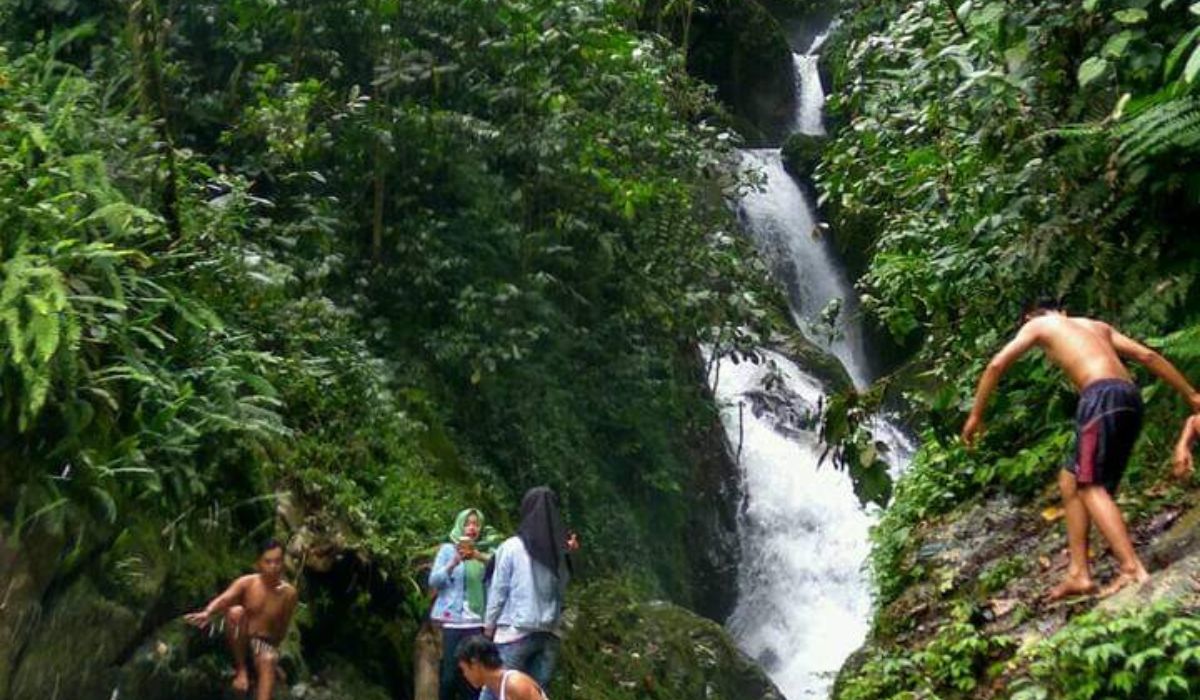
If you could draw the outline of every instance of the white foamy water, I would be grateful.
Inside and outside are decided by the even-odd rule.
[[[861,327],[857,320],[859,305],[857,296],[836,260],[829,241],[816,235],[816,225],[806,194],[783,167],[779,149],[746,149],[741,152],[743,169],[752,170],[765,177],[761,190],[748,193],[739,201],[738,212],[743,229],[749,233],[760,251],[771,263],[776,277],[786,286],[794,319],[807,337],[827,349],[841,361],[857,386],[865,386],[869,381],[869,365]],[[828,324],[823,316],[833,302],[838,308],[835,318]]]
[[[816,421],[825,396],[819,383],[788,359],[771,351],[761,351],[764,363],[721,361],[713,392],[722,405],[722,421],[735,451],[740,447],[745,503],[739,521],[742,555],[739,583],[740,598],[726,626],[744,651],[758,661],[790,700],[827,697],[834,676],[847,656],[863,643],[869,627],[871,597],[862,567],[869,552],[867,534],[874,517],[858,503],[849,475],[819,461],[824,446],[819,441]],[[879,438],[898,462],[909,450],[902,437],[881,431]]]
[[[797,102],[793,131],[811,135],[826,135],[822,119],[825,96],[818,69],[819,55],[793,53],[794,82]]]

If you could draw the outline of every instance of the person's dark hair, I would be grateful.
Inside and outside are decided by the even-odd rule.
[[[1055,297],[1044,296],[1029,301],[1025,305],[1022,311],[1022,321],[1047,313],[1062,311],[1064,307],[1061,301]]]
[[[259,543],[257,554],[260,558],[269,551],[276,549],[284,550],[282,543],[272,537]]]
[[[481,635],[475,635],[462,640],[457,648],[455,656],[457,661],[469,663],[476,662],[490,669],[501,668],[502,662],[498,648],[494,642]]]

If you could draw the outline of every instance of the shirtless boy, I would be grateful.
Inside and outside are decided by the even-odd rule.
[[[247,693],[250,683],[247,668],[247,656],[252,655],[257,685],[256,700],[269,700],[275,683],[278,658],[278,647],[284,638],[297,603],[297,590],[282,579],[284,553],[282,545],[270,539],[260,549],[256,565],[257,573],[243,576],[235,580],[226,591],[210,602],[203,610],[185,615],[185,621],[199,628],[205,628],[217,614],[224,613],[227,640],[234,658],[235,672],[233,687],[238,693]]]
[[[463,676],[472,687],[483,690],[479,700],[548,700],[543,690],[531,676],[519,671],[504,668],[497,645],[484,636],[479,635],[463,639],[456,652],[456,658]]]
[[[1120,358],[1129,358],[1142,364],[1185,397],[1193,411],[1200,411],[1200,396],[1174,366],[1155,351],[1119,333],[1106,323],[1081,317],[1070,317],[1054,303],[1042,302],[1026,314],[1021,330],[989,363],[981,377],[970,414],[962,430],[962,440],[970,446],[982,428],[985,404],[1006,369],[1026,351],[1039,346],[1053,364],[1061,368],[1081,393],[1076,416],[1076,448],[1074,460],[1061,471],[1058,479],[1065,509],[1070,561],[1065,579],[1047,594],[1050,600],[1095,592],[1087,555],[1088,522],[1095,522],[1119,562],[1120,573],[1100,594],[1108,595],[1131,583],[1144,581],[1149,577],[1135,551],[1121,513],[1113,498],[1141,427],[1142,405],[1140,394]]]

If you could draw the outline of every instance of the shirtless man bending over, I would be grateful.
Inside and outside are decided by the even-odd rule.
[[[1042,302],[1024,315],[1024,324],[1015,337],[990,361],[979,382],[972,410],[962,430],[962,440],[970,446],[983,426],[984,409],[1001,376],[1012,363],[1034,346],[1041,348],[1051,362],[1063,370],[1081,393],[1076,416],[1076,449],[1074,458],[1058,476],[1066,518],[1070,563],[1065,579],[1047,594],[1050,600],[1095,592],[1087,555],[1088,522],[1094,521],[1119,562],[1120,574],[1100,593],[1107,596],[1133,582],[1143,582],[1149,577],[1133,546],[1122,515],[1113,498],[1141,427],[1143,402],[1120,357],[1136,360],[1181,393],[1194,411],[1200,411],[1200,396],[1172,364],[1153,350],[1119,333],[1106,323],[1082,317],[1069,317],[1056,303]]]
[[[252,654],[257,685],[256,700],[269,700],[275,684],[279,645],[284,638],[297,603],[297,590],[282,578],[284,548],[277,541],[269,540],[260,547],[256,568],[259,573],[243,576],[235,580],[226,591],[210,602],[203,610],[185,615],[185,621],[199,628],[205,628],[217,614],[224,613],[227,640],[234,658],[235,672],[233,687],[238,693],[247,693],[250,683],[247,668],[247,655]]]

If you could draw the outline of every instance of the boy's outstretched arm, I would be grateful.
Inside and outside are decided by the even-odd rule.
[[[1187,478],[1193,473],[1194,467],[1191,447],[1193,442],[1200,433],[1200,416],[1192,414],[1185,422],[1174,451],[1173,458],[1173,474],[1179,478]]]
[[[1200,395],[1176,367],[1156,351],[1112,329],[1112,341],[1114,347],[1120,355],[1134,360],[1145,366],[1152,372],[1171,386],[1187,400],[1193,412],[1200,412]]]
[[[203,628],[207,626],[213,616],[222,612],[234,605],[241,599],[253,575],[246,575],[238,578],[220,595],[212,600],[204,609],[184,615],[184,619],[187,623],[197,627]]]
[[[1036,344],[1038,338],[1037,319],[1025,324],[1013,339],[991,359],[981,375],[975,395],[973,406],[961,434],[962,440],[969,446],[974,442],[975,438],[983,426],[983,416],[987,401],[995,389],[1000,379],[1009,366]]]

